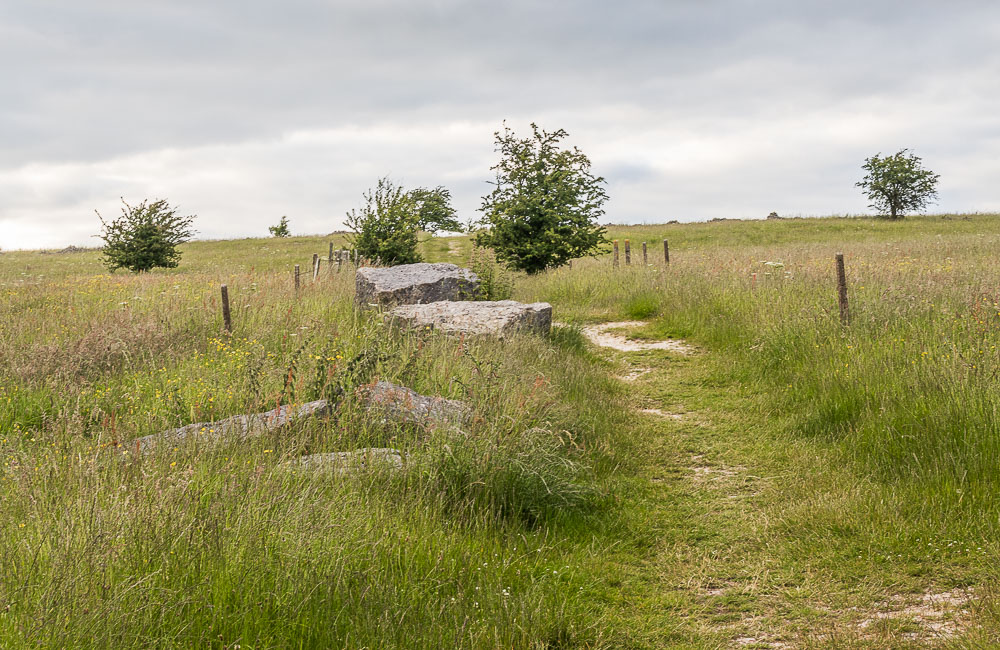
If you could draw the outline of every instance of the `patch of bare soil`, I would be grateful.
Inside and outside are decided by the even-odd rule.
[[[689,467],[693,474],[693,480],[697,483],[707,483],[723,481],[735,476],[740,472],[745,471],[746,468],[741,466],[711,465],[705,464],[703,455],[696,455],[691,458],[692,462],[696,464]]]
[[[622,351],[668,350],[684,354],[694,353],[694,348],[680,340],[671,339],[660,341],[642,341],[631,339],[621,334],[613,332],[611,330],[640,327],[647,324],[641,321],[622,321],[585,326],[581,331],[591,342],[601,347],[606,347]]]
[[[858,630],[865,634],[871,633],[881,625],[897,622],[910,623],[916,626],[915,630],[906,632],[903,638],[916,642],[945,639],[955,636],[961,632],[967,619],[969,607],[973,597],[972,591],[967,589],[956,589],[943,592],[927,592],[916,595],[897,595],[882,604],[877,612],[872,613],[857,623]]]
[[[655,408],[645,408],[640,410],[641,414],[642,413],[653,415],[664,418],[670,419],[679,420],[683,419],[683,415],[676,413],[671,413]]]
[[[620,376],[620,380],[627,382],[631,382],[635,381],[646,374],[652,371],[650,368],[632,368],[624,375]]]

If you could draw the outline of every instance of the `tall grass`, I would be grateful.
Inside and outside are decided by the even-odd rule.
[[[560,339],[528,336],[502,342],[399,331],[353,306],[353,273],[324,274],[294,293],[290,263],[308,263],[310,249],[291,240],[189,244],[180,271],[107,275],[96,266],[95,254],[4,253],[0,261],[0,509],[0,638],[4,647],[540,647],[600,645],[604,633],[592,607],[575,595],[589,584],[577,571],[591,538],[587,522],[601,516],[628,448],[611,425],[623,405],[618,389],[584,351]],[[186,442],[138,459],[128,440],[176,426],[322,398],[335,400],[335,415],[247,441]],[[425,394],[467,400],[474,420],[460,430],[394,424],[366,415],[354,388],[380,379],[401,383]],[[282,463],[308,453],[348,450],[391,445],[407,455],[403,469],[344,474],[295,471]],[[233,336],[222,333],[218,283],[227,282],[233,306]],[[280,260],[271,248],[295,248]]]
[[[995,217],[973,217],[972,221],[923,218],[904,224],[847,220],[814,224],[803,219],[792,232],[846,232],[839,242],[677,248],[669,267],[612,269],[608,258],[576,263],[573,275],[558,270],[522,284],[523,299],[557,296],[564,311],[581,320],[654,313],[646,304],[663,306],[641,336],[684,336],[716,353],[717,372],[753,386],[768,398],[765,412],[776,414],[789,434],[827,441],[880,488],[870,493],[871,508],[894,507],[905,517],[908,537],[945,536],[977,545],[1000,543],[1000,422],[996,405],[1000,399],[1000,269],[995,252],[1000,239],[1000,224]],[[848,327],[840,324],[835,289],[834,252],[846,253],[852,320]],[[702,232],[715,228],[722,240],[739,240],[744,224],[707,224],[697,227]],[[943,226],[961,225],[956,233],[942,234]],[[865,235],[850,242],[853,224]]]

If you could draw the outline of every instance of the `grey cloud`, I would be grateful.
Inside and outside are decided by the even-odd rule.
[[[863,211],[864,203],[852,189],[861,159],[876,151],[912,147],[942,174],[942,205],[986,207],[999,199],[985,183],[1000,136],[997,79],[1000,57],[993,46],[1000,33],[1000,8],[989,3],[910,1],[812,3],[787,0],[490,2],[451,0],[152,2],[42,0],[0,5],[0,67],[4,84],[0,113],[0,220],[9,233],[15,224],[51,222],[53,242],[66,222],[82,226],[90,209],[123,194],[157,191],[212,208],[214,237],[247,225],[236,213],[262,222],[282,204],[304,215],[298,222],[315,228],[337,218],[376,176],[393,172],[416,184],[454,183],[453,194],[466,213],[476,210],[492,158],[491,133],[505,117],[520,131],[533,119],[548,128],[565,127],[610,183],[609,217],[630,220],[768,213],[778,197],[795,213]],[[241,183],[248,202],[231,210],[212,192]],[[336,152],[295,140],[316,137]]]

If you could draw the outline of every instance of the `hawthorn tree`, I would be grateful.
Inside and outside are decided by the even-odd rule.
[[[867,173],[856,185],[864,191],[870,201],[869,206],[883,214],[887,213],[891,219],[902,218],[906,212],[922,210],[937,198],[936,187],[939,175],[923,168],[919,157],[903,149],[893,155],[882,157],[880,153],[866,159],[863,168]]]
[[[562,149],[559,142],[568,135],[563,129],[548,133],[532,123],[532,136],[521,140],[505,124],[504,131],[495,133],[496,150],[501,154],[501,161],[491,168],[496,174],[493,190],[482,199],[480,225],[483,229],[476,236],[475,245],[492,248],[498,259],[511,267],[531,274],[566,264],[572,258],[599,253],[608,242],[604,228],[596,222],[604,212],[602,207],[608,197],[604,189],[605,179],[591,174],[591,162],[578,148]]]
[[[352,210],[347,213],[346,225],[354,232],[352,243],[361,256],[386,265],[394,265],[418,262],[422,259],[417,250],[419,223],[419,215],[414,199],[400,187],[393,184],[386,176],[378,180],[376,187],[363,194],[365,205],[359,210]]]
[[[150,203],[145,200],[133,207],[123,200],[122,215],[109,223],[95,210],[102,224],[102,232],[99,236],[103,241],[103,263],[112,272],[120,268],[125,268],[133,272],[144,272],[156,267],[171,268],[177,267],[182,253],[175,247],[191,238],[195,232],[190,228],[196,215],[179,216],[166,200],[160,199]]]
[[[268,230],[273,237],[280,238],[286,238],[291,235],[287,216],[282,216],[278,224],[273,226],[269,226]]]
[[[438,231],[462,232],[464,228],[463,224],[458,220],[457,213],[450,203],[451,199],[450,191],[440,185],[434,189],[418,188],[411,190],[408,194],[413,201],[418,214],[418,229],[433,234]]]

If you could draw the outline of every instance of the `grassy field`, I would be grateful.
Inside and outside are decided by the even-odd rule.
[[[327,251],[327,237],[187,243],[180,268],[138,275],[104,273],[96,253],[3,252],[0,261],[0,647],[344,647],[595,648],[722,647],[989,647],[1000,642],[1000,421],[997,413],[1000,328],[1000,215],[933,215],[903,220],[814,219],[611,227],[610,236],[632,241],[633,266],[614,269],[608,255],[516,281],[514,299],[550,301],[560,324],[548,338],[529,336],[501,342],[396,332],[352,307],[353,273],[326,273],[294,292],[291,268]],[[123,442],[175,426],[344,394],[335,416],[248,442],[192,443],[138,459]],[[354,388],[379,378],[425,393],[470,401],[476,418],[461,434],[372,422],[352,397]],[[305,453],[390,445],[408,452],[404,469],[337,477],[291,471],[281,463]],[[639,319],[627,332],[634,340],[685,339],[696,352],[618,352],[587,344],[581,325]],[[845,328],[837,315],[833,253],[846,255],[852,322]],[[466,263],[472,248],[466,238],[423,243],[428,260]],[[223,334],[217,293],[226,282],[233,301],[234,333]],[[662,265],[662,239],[670,241],[671,265]],[[641,241],[649,243],[649,265],[641,265]]]

